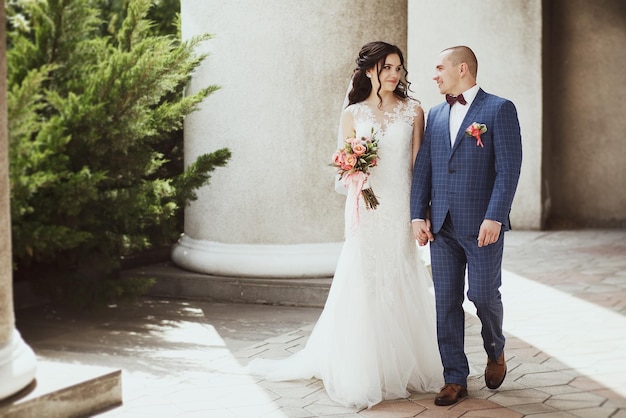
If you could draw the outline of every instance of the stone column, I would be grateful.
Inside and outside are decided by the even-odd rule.
[[[12,280],[11,230],[10,215],[10,197],[8,171],[8,139],[6,94],[7,88],[6,55],[5,8],[0,6],[0,400],[16,393],[28,385],[34,379],[36,366],[36,358],[31,348],[25,344],[20,335],[13,325],[15,321],[13,307]]]
[[[550,28],[547,38],[546,66],[546,107],[551,126],[546,135],[549,146],[543,148],[549,153],[546,175],[552,203],[550,226],[564,228],[605,228],[626,227],[626,156],[623,137],[626,130],[623,100],[626,90],[623,70],[626,65],[626,2],[619,0],[586,1],[582,0],[547,1],[545,6]]]
[[[303,277],[332,276],[343,239],[343,196],[336,193],[333,186],[334,169],[328,165],[336,146],[337,128],[343,100],[359,49],[366,41],[383,40],[406,48],[407,0],[387,0],[383,8],[377,0],[338,1],[278,0],[257,1],[181,0],[183,39],[210,32],[216,36],[202,46],[202,50],[211,54],[194,75],[189,87],[190,93],[210,84],[218,84],[222,88],[206,100],[198,111],[187,117],[185,124],[185,159],[192,162],[197,156],[226,146],[233,152],[228,167],[216,169],[209,185],[198,192],[199,199],[187,208],[185,216],[185,234],[172,252],[173,262],[187,269],[217,275],[265,277]]]
[[[432,79],[436,61],[441,50],[455,45],[466,45],[472,48],[478,59],[478,83],[485,91],[512,100],[517,108],[521,127],[523,147],[523,162],[521,176],[511,214],[512,227],[516,229],[540,229],[545,215],[544,207],[550,203],[542,201],[542,149],[543,111],[542,38],[542,0],[519,1],[515,0],[421,0],[408,2],[408,62],[411,79],[425,110],[441,102],[443,98]],[[462,29],[444,29],[449,23],[462,24]]]

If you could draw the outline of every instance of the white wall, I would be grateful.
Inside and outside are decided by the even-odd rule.
[[[478,83],[485,91],[511,100],[516,105],[520,121],[523,145],[523,161],[521,177],[511,215],[513,229],[539,229],[541,225],[542,208],[541,195],[542,136],[542,21],[541,0],[408,0],[408,64],[409,76],[416,97],[422,101],[425,111],[443,100],[432,78],[436,61],[441,50],[451,46],[464,45],[471,47],[478,59]]]

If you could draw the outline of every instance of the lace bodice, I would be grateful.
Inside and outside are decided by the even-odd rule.
[[[362,102],[347,107],[354,117],[354,125],[357,136],[369,136],[373,128],[376,136],[379,141],[378,165],[370,170],[369,184],[378,198],[380,205],[375,211],[360,210],[360,222],[363,226],[362,233],[375,235],[381,233],[389,234],[389,238],[397,240],[398,236],[406,235],[406,225],[408,225],[410,214],[409,204],[412,167],[412,138],[414,119],[417,114],[419,103],[413,100],[400,102],[391,112],[375,112],[369,104]],[[346,209],[346,226],[349,220],[350,213]]]
[[[357,131],[359,127],[368,127],[369,129],[363,134],[368,135],[372,127],[378,134],[379,138],[384,135],[390,125],[398,123],[404,124],[412,129],[414,118],[417,114],[416,109],[420,103],[413,100],[406,100],[408,101],[399,102],[395,108],[390,112],[382,112],[382,119],[375,114],[372,106],[365,102],[357,103],[348,107],[348,109],[353,114],[358,136],[361,132]]]

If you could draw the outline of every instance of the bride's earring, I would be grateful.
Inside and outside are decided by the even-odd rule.
[[[366,73],[366,76],[369,78],[371,78],[371,74],[370,73]]]

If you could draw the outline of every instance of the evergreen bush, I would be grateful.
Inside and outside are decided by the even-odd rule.
[[[150,283],[140,280],[129,282],[118,280],[121,258],[149,249],[173,244],[182,230],[182,212],[186,204],[196,199],[195,190],[209,181],[211,172],[217,167],[226,165],[231,153],[225,148],[203,155],[183,170],[182,121],[206,97],[219,88],[211,85],[192,95],[185,95],[184,90],[193,71],[207,56],[194,53],[197,45],[210,39],[208,34],[182,43],[179,35],[164,35],[156,32],[154,23],[147,18],[151,5],[150,0],[130,0],[119,24],[104,21],[97,1],[81,0],[22,1],[11,1],[6,6],[9,19],[7,37],[9,145],[13,247],[16,276],[33,279],[49,294],[84,306],[142,292]]]

